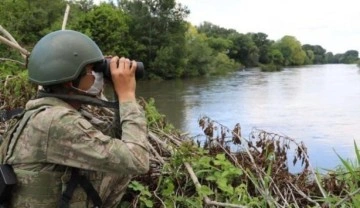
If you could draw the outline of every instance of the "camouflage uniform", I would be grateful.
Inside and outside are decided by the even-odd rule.
[[[22,120],[29,116],[28,121],[21,122],[11,135],[6,136],[0,150],[1,162],[12,165],[19,181],[13,193],[11,207],[56,207],[70,177],[71,167],[80,168],[80,174],[85,175],[90,181],[99,194],[103,202],[103,207],[114,207],[119,203],[132,176],[148,172],[149,165],[149,153],[146,145],[147,132],[145,116],[140,107],[134,102],[120,103],[120,115],[122,127],[122,136],[121,140],[105,135],[86,119],[79,112],[62,100],[55,98],[41,98],[27,102],[26,113]],[[82,188],[78,187],[74,193],[69,207],[91,207],[92,203]],[[103,128],[98,123],[97,127]]]

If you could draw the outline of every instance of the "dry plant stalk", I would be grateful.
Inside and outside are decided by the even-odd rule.
[[[4,34],[8,39],[2,36],[0,36],[0,42],[2,42],[7,45],[19,51],[24,59],[26,59],[26,57],[30,55],[30,52],[29,52],[18,44],[18,43],[8,31],[0,25],[0,32]]]

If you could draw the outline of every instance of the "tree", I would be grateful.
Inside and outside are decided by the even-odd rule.
[[[269,53],[270,48],[273,43],[274,42],[268,39],[267,40],[268,35],[264,33],[250,33],[252,39],[256,46],[259,50],[259,62],[263,64],[267,64],[271,62],[271,61],[268,55]]]
[[[326,50],[319,45],[314,45],[306,44],[302,46],[302,49],[307,53],[305,54],[313,56],[311,57],[307,57],[311,60],[312,60],[311,64],[322,64],[326,63],[325,56]],[[311,51],[312,51],[312,53],[308,52]]]
[[[325,63],[337,63],[332,52],[327,52],[325,55]]]
[[[342,54],[338,53],[340,54],[335,54],[334,57],[334,63],[342,63],[343,61],[344,54]]]
[[[32,45],[36,42],[42,37],[49,32],[49,28],[53,28],[57,30],[61,29],[61,23],[66,5],[65,0],[51,0],[53,1],[43,0],[32,1],[26,0],[2,0],[0,4],[0,24],[10,32],[19,43],[21,45],[25,46]]]
[[[73,26],[75,30],[81,31],[86,34],[94,40],[99,46],[104,54],[108,54],[111,55],[116,54],[120,56],[129,56],[129,50],[131,47],[132,40],[129,34],[129,28],[127,24],[127,16],[120,10],[108,4],[102,4],[95,7],[91,10],[82,16],[77,24]]]
[[[136,47],[134,53],[140,55],[140,56],[146,65],[150,66],[147,71],[148,73],[158,75],[163,74],[162,70],[168,71],[170,69],[175,70],[179,70],[184,67],[185,51],[184,47],[185,43],[185,33],[187,30],[187,24],[183,19],[189,14],[189,10],[181,5],[176,3],[175,0],[135,0],[133,1],[122,1],[120,7],[130,16],[129,26],[129,30],[135,42]],[[169,59],[165,57],[157,57],[159,56],[171,53],[172,50],[174,54],[174,58],[171,58],[171,62],[166,64],[174,66],[163,69],[164,64],[159,64]],[[173,72],[170,78],[174,75],[178,76],[179,72]]]
[[[209,46],[207,42],[207,36],[204,34],[199,34],[195,27],[190,26],[186,34],[186,65],[182,77],[191,77],[208,74],[211,61],[212,61],[212,54],[215,52]]]
[[[238,33],[234,33],[229,36],[229,38],[233,44],[229,51],[229,57],[243,64],[248,67],[257,66],[259,62],[259,50],[253,41],[251,37],[251,35],[247,34],[248,35]]]
[[[351,64],[356,63],[359,59],[359,54],[357,50],[349,50],[345,52],[342,58],[341,64],[342,63]]]
[[[284,58],[284,64],[285,66],[296,65],[303,65],[305,61],[306,54],[303,50],[301,46],[301,44],[295,37],[291,36],[284,36],[284,37],[275,43],[275,47],[281,52]]]
[[[197,29],[200,33],[204,33],[205,34],[209,37],[220,38],[228,38],[231,34],[236,33],[238,33],[233,29],[227,29],[213,24],[209,22],[205,21],[198,26]]]
[[[271,61],[270,63],[273,64],[281,66],[285,65],[284,64],[284,58],[282,52],[278,49],[274,47],[272,47],[269,52],[268,56]]]
[[[214,50],[218,52],[228,53],[229,50],[232,45],[232,41],[231,41],[228,39],[220,37],[209,37],[208,36],[207,41],[210,47]]]
[[[306,55],[304,64],[313,64],[314,62],[315,55],[313,51],[311,50],[305,50]]]

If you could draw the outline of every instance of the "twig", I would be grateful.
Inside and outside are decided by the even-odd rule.
[[[9,61],[14,62],[20,65],[25,66],[25,63],[15,60],[7,58],[0,58],[0,61]]]
[[[246,208],[246,206],[231,204],[227,203],[223,203],[210,200],[207,196],[204,196],[204,200],[205,204],[210,205],[212,205],[224,207],[243,208]],[[189,163],[185,162],[184,163],[184,164],[193,182],[198,189],[202,187],[201,186],[200,182],[199,182],[197,177]]]
[[[0,30],[5,36],[6,37],[12,42],[19,46],[20,47],[19,43],[14,39],[16,38],[12,38],[14,37],[4,28],[0,25]],[[20,52],[22,57],[25,59],[26,59],[26,54],[24,54]]]
[[[25,49],[15,43],[12,42],[2,36],[0,36],[0,42],[2,42],[11,47],[16,49],[20,51],[20,53],[25,54],[23,55],[29,56],[30,54],[30,52],[29,52]]]
[[[69,4],[67,4],[66,9],[64,15],[64,17],[62,25],[62,30],[65,30],[66,26],[69,13],[70,8]]]
[[[12,42],[17,43],[15,44],[20,45],[18,43],[8,31],[0,25],[0,30],[5,36],[6,37]]]
[[[344,198],[335,204],[334,207],[338,207],[339,206],[344,202],[356,194],[360,192],[360,188],[355,191],[349,194]]]
[[[149,131],[149,135],[150,139],[154,140],[156,142],[161,145],[164,149],[169,151],[173,151],[173,148],[172,148],[167,144],[158,138],[153,132]]]
[[[298,193],[303,197],[309,201],[315,204],[316,204],[317,207],[321,207],[320,206],[317,202],[313,200],[308,196],[301,190],[297,187],[290,183],[291,184],[287,184],[288,186],[291,185],[294,189]]]
[[[160,155],[150,143],[147,144],[147,145],[152,151],[155,155],[155,157],[163,164],[161,165],[165,164],[165,161],[164,160]]]
[[[293,192],[287,183],[288,190],[287,188],[288,192],[289,191],[292,198],[295,204],[292,205],[296,207],[296,208],[300,208],[296,200],[296,198]],[[288,203],[287,202],[287,207],[289,207]]]
[[[176,144],[174,145],[180,146],[181,145],[181,141],[177,140],[160,129],[156,129],[159,134],[161,133],[163,135],[169,139],[174,143]]]
[[[165,203],[163,201],[156,193],[156,191],[153,192],[155,197],[160,201],[164,208],[165,207],[166,207]]]

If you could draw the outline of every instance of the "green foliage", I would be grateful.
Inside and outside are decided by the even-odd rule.
[[[241,68],[242,67],[241,64],[238,63],[231,59],[224,53],[218,53],[212,60],[212,61],[209,67],[209,74],[212,75],[223,75],[237,70]]]
[[[134,56],[138,57],[144,62],[147,67],[147,74],[150,76],[159,76],[168,79],[181,77],[185,62],[185,50],[184,46],[185,42],[185,33],[187,29],[187,25],[184,19],[189,12],[187,9],[179,4],[177,4],[175,0],[167,0],[163,1],[157,0],[152,0],[138,1],[122,1],[121,6],[125,12],[129,15],[130,19],[129,30],[138,48],[134,48]]]
[[[258,48],[252,39],[251,34],[246,34],[246,35],[238,33],[232,33],[229,37],[229,38],[233,43],[232,47],[229,50],[229,57],[234,60],[243,64],[248,67],[257,66],[258,66],[259,62],[259,57],[260,57]]]
[[[334,57],[333,53],[331,52],[327,52],[325,55],[325,62],[328,63],[337,63],[337,61]]]
[[[271,64],[283,66],[284,64],[284,57],[281,51],[274,46],[274,47],[271,48],[268,55],[270,60],[271,60]]]
[[[24,70],[23,67],[19,67],[19,65],[18,65],[14,62],[6,61],[2,61],[4,62],[0,62],[0,71],[1,71],[0,75],[0,79],[3,80],[8,76],[12,76],[17,74]]]
[[[152,195],[148,194],[150,190],[145,186],[136,182],[131,185],[131,189],[138,192],[136,198],[139,198],[137,207],[151,207],[145,203],[152,198],[154,207],[190,207],[195,208],[200,207],[204,207],[204,197],[208,197],[223,202],[240,205],[249,205],[252,207],[261,207],[261,202],[257,197],[253,197],[249,194],[247,184],[242,183],[241,177],[245,176],[243,171],[237,167],[222,153],[213,156],[206,150],[195,146],[190,142],[183,142],[173,153],[172,157],[169,160],[163,167],[161,171],[162,173],[156,184],[156,190],[150,191]],[[190,178],[184,166],[184,162],[191,164],[193,170],[202,185],[200,187],[196,187]],[[158,199],[162,199],[160,203]]]
[[[207,37],[203,34],[199,34],[194,26],[189,28],[186,34],[186,58],[187,56],[185,68],[182,77],[190,77],[201,76],[205,75],[209,73],[209,67],[211,62],[213,51],[209,46],[207,42]]]
[[[271,62],[271,60],[269,57],[269,52],[274,41],[267,39],[268,36],[266,34],[262,33],[250,33],[252,39],[256,46],[259,50],[259,62],[263,64],[267,64]]]
[[[314,62],[314,60],[315,56],[313,51],[311,50],[305,50],[306,54],[306,56],[304,64],[313,64]]]
[[[327,63],[325,54],[326,50],[320,46],[318,45],[314,45],[306,44],[302,46],[302,48],[306,53],[307,57],[305,61],[305,64],[322,64]]]
[[[0,24],[11,33],[21,46],[30,51],[39,39],[50,32],[61,29],[64,12],[67,4],[71,7],[66,27],[68,29],[78,30],[90,36],[100,47],[105,55],[114,55],[125,56],[143,62],[146,68],[148,78],[155,79],[172,79],[199,76],[224,74],[237,69],[241,65],[248,67],[260,66],[267,71],[271,71],[278,67],[292,65],[334,63],[355,63],[358,59],[358,51],[350,50],[342,54],[334,55],[318,45],[300,44],[295,37],[287,36],[276,42],[269,40],[266,33],[254,33],[242,34],[233,29],[224,28],[206,21],[195,28],[196,33],[190,32],[192,25],[184,20],[190,12],[187,7],[178,3],[174,0],[141,0],[105,1],[99,5],[94,5],[94,0],[39,0],[35,1],[23,0],[1,0],[0,5]],[[16,60],[21,60],[19,53],[7,46],[0,44],[0,57],[10,58]]]
[[[40,39],[47,32],[47,28],[49,28],[61,21],[64,13],[66,2],[62,0],[36,0],[38,1],[19,0],[15,1],[11,0],[3,0],[0,4],[0,24],[10,32],[21,45],[25,45],[32,44]],[[60,27],[57,29],[61,29]]]
[[[326,198],[320,199],[318,201],[323,203],[330,207],[360,207],[360,199],[359,195],[360,189],[360,174],[359,176],[360,168],[360,150],[356,142],[354,141],[355,160],[344,159],[336,153],[342,163],[337,169],[329,171],[328,175],[323,177],[319,175],[317,176],[321,181],[323,185],[325,190],[327,190],[326,194]]]
[[[127,21],[128,21],[126,15],[120,10],[108,4],[101,4],[100,6],[96,6],[90,11],[84,14],[77,24],[73,26],[75,30],[81,31],[91,37],[100,47],[104,54],[118,54],[122,56],[128,56],[129,54],[128,50],[132,41],[129,35],[129,31]]]
[[[166,122],[166,118],[165,115],[162,114],[157,111],[155,104],[155,100],[152,98],[151,98],[146,102],[143,100],[142,102],[145,110],[145,114],[147,119],[147,124],[149,128],[158,128],[162,129],[166,132],[169,132],[174,130],[174,126]]]
[[[233,29],[227,29],[213,24],[209,22],[205,21],[198,26],[197,29],[199,32],[204,34],[209,37],[220,38],[224,38],[228,39],[229,35],[233,34],[234,33],[238,33]]]
[[[273,64],[262,64],[260,65],[261,71],[268,72],[272,72],[279,71],[283,68],[279,65]]]
[[[242,175],[242,171],[238,168],[231,164],[229,160],[225,158],[225,154],[219,154],[214,157],[216,158],[206,156],[202,156],[196,164],[200,166],[194,168],[198,168],[199,172],[197,175],[200,176],[205,173],[204,177],[206,181],[210,182],[214,182],[219,190],[217,192],[218,194],[220,190],[224,195],[221,197],[228,197],[232,198],[233,197],[237,198],[239,196],[233,196],[236,195],[235,190],[238,186],[234,187],[233,185],[236,181],[236,179]],[[214,192],[210,193],[213,194]]]
[[[354,50],[349,50],[345,52],[343,56],[341,61],[340,61],[341,63],[350,64],[357,63],[355,62],[359,60],[359,55],[358,51]]]
[[[20,107],[24,107],[26,102],[35,95],[36,90],[36,86],[30,83],[28,79],[27,71],[15,64],[10,62],[6,62],[0,65],[0,105],[2,108],[9,109]]]
[[[173,46],[166,46],[162,47],[158,50],[157,51],[155,60],[154,60],[150,66],[152,69],[156,69],[156,74],[161,77],[168,79],[180,78],[183,72],[184,61],[186,60],[182,59],[179,59],[177,55],[182,52],[178,50],[178,49],[176,45],[171,45]],[[177,62],[179,64],[173,64]]]
[[[301,46],[301,44],[295,37],[291,36],[284,36],[284,37],[275,43],[274,47],[279,50],[282,54],[284,58],[284,63],[283,63],[285,66],[302,65],[305,63],[306,54],[303,50]]]
[[[219,37],[218,38],[212,37],[208,37],[207,41],[209,46],[210,47],[215,51],[221,53],[226,53],[231,46],[232,46],[232,42],[228,39]]]
[[[137,192],[141,192],[139,194],[139,198],[141,206],[139,207],[146,207],[150,208],[153,207],[153,203],[151,199],[152,195],[149,191],[148,189],[149,188],[145,186],[136,181],[132,181],[129,185],[128,187],[133,190]]]

